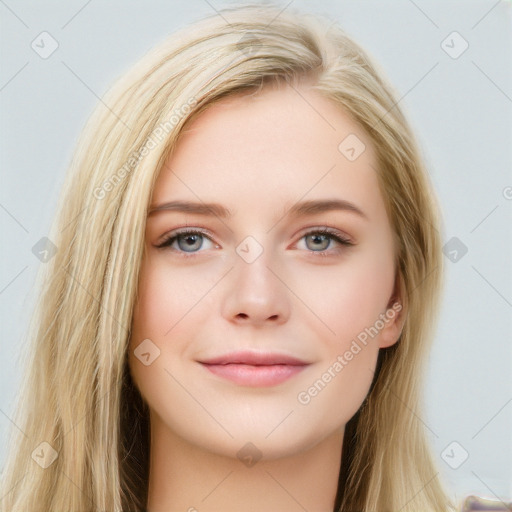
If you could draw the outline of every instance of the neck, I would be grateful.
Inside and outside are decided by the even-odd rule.
[[[272,460],[261,459],[254,464],[244,464],[240,460],[210,452],[188,442],[174,433],[156,416],[151,416],[151,429],[150,470],[147,512],[209,512],[218,511],[229,512],[270,511],[285,510],[291,512],[332,512],[337,491],[343,436],[343,430],[337,432],[306,451],[286,457]]]

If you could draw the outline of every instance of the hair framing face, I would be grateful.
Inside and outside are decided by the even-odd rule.
[[[2,510],[83,510],[93,506],[100,510],[144,510],[147,487],[147,413],[127,373],[127,349],[144,245],[144,232],[150,198],[157,175],[176,145],[183,127],[211,105],[232,94],[257,92],[272,83],[309,81],[316,90],[350,115],[368,134],[377,152],[379,182],[396,238],[397,276],[407,317],[398,344],[381,351],[371,392],[346,429],[336,510],[448,511],[450,505],[439,482],[422,425],[401,403],[417,404],[421,397],[422,378],[441,286],[442,264],[437,205],[413,134],[397,103],[396,95],[365,51],[333,23],[271,5],[249,4],[230,8],[178,31],[147,55],[116,83],[107,95],[91,117],[79,141],[61,197],[58,214],[50,237],[59,250],[41,275],[41,300],[30,331],[31,354],[16,420],[27,437],[13,431],[12,448],[5,471]],[[58,455],[44,471],[31,461],[31,454],[40,442],[47,442]],[[411,489],[424,489],[413,498]]]

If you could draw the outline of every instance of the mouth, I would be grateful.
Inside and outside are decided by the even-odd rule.
[[[301,360],[287,355],[274,353],[239,352],[228,354],[199,362],[202,366],[210,372],[220,377],[231,381],[241,386],[262,387],[274,386],[284,382],[299,373],[309,365],[310,363]]]

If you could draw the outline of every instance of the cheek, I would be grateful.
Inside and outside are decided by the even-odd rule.
[[[299,407],[297,412],[302,422],[315,422],[329,428],[344,424],[356,413],[367,395],[373,379],[379,350],[378,340],[379,332],[375,327],[380,315],[385,312],[388,300],[393,288],[394,272],[392,257],[383,251],[367,249],[352,257],[338,267],[331,267],[324,273],[317,271],[306,279],[301,279],[300,295],[315,314],[303,317],[310,331],[316,332],[322,360],[301,384],[296,397]]]
[[[204,309],[208,303],[208,292],[212,287],[212,273],[205,274],[201,269],[177,265],[172,266],[165,262],[165,255],[146,259],[142,263],[136,304],[134,309],[132,323],[132,333],[129,346],[129,362],[132,375],[142,393],[147,398],[152,395],[157,396],[162,388],[169,385],[169,376],[166,371],[174,372],[177,361],[189,357],[193,346],[190,341],[204,317]]]
[[[157,269],[153,261],[144,260],[141,269],[136,305],[133,312],[132,331],[129,347],[129,361],[132,375],[143,395],[148,395],[151,389],[158,387],[158,379],[163,377],[163,371],[166,366],[165,359],[170,359],[169,347],[165,342],[179,323],[179,319],[186,313],[181,311],[184,301],[179,302],[176,298],[178,294],[172,291],[169,280]],[[174,286],[179,287],[179,282],[173,281]],[[179,349],[174,344],[173,349]]]
[[[173,335],[176,329],[187,322],[211,286],[211,275],[207,276],[199,268],[166,264],[165,257],[157,256],[144,262],[142,266],[138,294],[138,302],[134,311],[133,320],[133,332],[139,337],[159,339],[163,340]]]
[[[394,267],[392,258],[383,251],[362,250],[339,265],[324,267],[308,268],[294,276],[295,282],[292,289],[310,311],[303,318],[318,335],[329,343],[333,343],[336,350],[343,349],[344,345],[366,329],[371,327],[385,311],[393,289],[394,277]]]

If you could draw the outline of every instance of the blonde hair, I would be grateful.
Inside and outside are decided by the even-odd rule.
[[[340,107],[365,129],[376,149],[379,182],[396,237],[397,270],[407,317],[398,343],[380,351],[374,380],[366,400],[346,428],[335,511],[445,511],[453,508],[440,483],[419,415],[424,368],[441,289],[442,267],[438,209],[419,150],[394,93],[365,52],[339,28],[318,17],[259,3],[234,6],[181,29],[152,51],[117,82],[96,109],[81,135],[62,194],[50,238],[59,249],[41,273],[42,286],[39,303],[29,332],[30,358],[15,421],[23,432],[12,428],[12,446],[4,472],[1,511],[144,510],[147,495],[149,446],[148,411],[129,376],[127,352],[144,244],[146,214],[157,175],[178,141],[183,126],[215,102],[235,93],[257,91],[270,82],[296,84],[308,78],[314,89]],[[59,454],[45,470],[30,456],[45,441]]]

